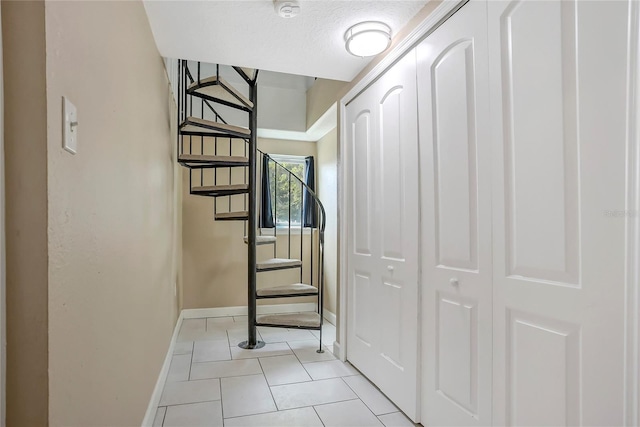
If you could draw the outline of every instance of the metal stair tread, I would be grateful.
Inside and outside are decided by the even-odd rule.
[[[307,284],[299,283],[294,283],[294,284],[279,286],[264,288],[257,290],[257,297],[270,296],[285,296],[294,295],[298,296],[302,294],[307,295],[313,296],[318,294],[318,289],[315,287]]]
[[[302,266],[302,261],[295,259],[274,258],[264,261],[256,263],[256,269],[259,271],[281,269],[296,268]]]
[[[241,70],[246,74],[248,78],[252,80],[256,77],[255,76],[256,69],[252,68],[240,67]]]
[[[301,313],[272,314],[260,315],[257,316],[256,323],[259,326],[270,326],[296,328],[305,328],[310,329],[315,328],[319,329],[321,325],[321,319],[319,314],[315,312],[305,312]]]
[[[232,212],[216,213],[213,217],[217,220],[247,220],[249,215],[248,211],[241,211],[237,212]]]
[[[193,83],[187,88],[187,92],[193,95],[201,94],[215,101],[220,99],[223,103],[232,104],[238,107],[252,109],[253,107],[253,103],[225,80],[216,76],[213,76]]]
[[[208,120],[195,117],[187,117],[180,127],[180,132],[184,134],[205,135],[209,134],[213,136],[218,135],[223,135],[229,137],[248,138],[251,134],[250,129],[246,128]]]
[[[249,161],[248,157],[233,156],[205,155],[201,154],[180,154],[177,161],[184,163],[192,163],[196,166],[209,165],[213,165],[228,166],[233,165],[244,166],[248,165]]]
[[[259,245],[271,244],[276,242],[276,240],[277,240],[275,236],[256,236],[256,244]],[[248,244],[248,236],[244,236],[244,242]]]
[[[248,193],[249,189],[249,184],[232,184],[230,185],[224,185],[202,186],[191,187],[191,193],[198,195],[220,195],[241,194]]]

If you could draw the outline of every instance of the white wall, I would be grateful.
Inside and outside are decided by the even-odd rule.
[[[306,91],[295,89],[289,89],[259,85],[258,96],[258,128],[305,132],[306,130]]]
[[[307,102],[306,93],[312,82],[312,78],[301,76],[296,76],[266,71],[260,71],[258,79],[258,128],[274,130],[302,132],[306,132],[306,106]],[[248,127],[248,113],[218,104],[211,103],[221,116],[230,124]],[[245,96],[249,97],[248,85],[231,67],[220,65],[220,76],[232,85]],[[216,74],[216,68],[215,64],[202,63],[200,71],[201,80]],[[200,117],[201,102],[194,98],[193,103],[193,115]],[[189,69],[193,78],[197,80],[197,63],[189,60]],[[205,119],[214,119],[210,111],[205,105]]]

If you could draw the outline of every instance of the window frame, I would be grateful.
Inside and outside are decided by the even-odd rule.
[[[274,235],[274,229],[275,231],[275,235],[284,235],[288,234],[290,229],[292,235],[296,234],[297,235],[301,234],[301,230],[305,234],[310,234],[311,228],[309,227],[301,227],[300,224],[294,224],[279,225],[277,219],[275,209],[274,212],[274,220],[275,228],[260,228],[261,234],[264,235]],[[287,163],[299,164],[303,166],[303,176],[299,178],[304,184],[304,177],[306,173],[306,161],[307,155],[277,154],[266,153],[268,156],[275,161],[283,165]],[[301,210],[305,207],[301,206]]]

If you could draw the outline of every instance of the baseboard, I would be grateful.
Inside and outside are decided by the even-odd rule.
[[[146,412],[142,423],[142,427],[151,427],[155,418],[156,411],[162,395],[162,385],[165,383],[169,370],[178,334],[184,319],[211,317],[240,316],[247,315],[247,307],[240,307],[225,307],[201,309],[188,309],[182,310],[178,318],[163,365],[160,372]],[[299,303],[295,304],[269,305],[261,305],[257,307],[258,314],[286,313],[310,311],[316,311],[317,304],[313,303]]]
[[[194,318],[211,317],[240,316],[249,314],[246,306],[239,306],[237,307],[223,307],[200,309],[184,309],[181,314],[184,319]],[[294,304],[257,305],[257,314],[289,313],[292,313],[308,311],[315,311],[317,307],[315,303],[298,303]]]
[[[335,314],[331,312],[326,309],[323,309],[323,315],[324,319],[328,321],[331,324],[335,326],[336,326],[337,320],[336,314]]]
[[[334,357],[335,356],[340,360],[344,362],[345,360],[346,362],[346,355],[343,355],[343,351],[342,347],[338,341],[333,342]]]
[[[149,403],[145,416],[142,423],[142,427],[151,427],[153,424],[157,410],[157,407],[160,401],[163,389],[162,386],[165,382],[168,375],[169,370],[176,343],[177,337],[183,321],[183,310],[180,314],[177,320],[166,356],[151,397]]]

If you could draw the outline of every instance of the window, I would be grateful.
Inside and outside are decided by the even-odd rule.
[[[269,155],[276,162],[269,162],[269,177],[272,212],[276,227],[278,228],[295,227],[300,227],[302,217],[303,203],[303,199],[302,184],[288,173],[284,168],[288,169],[303,182],[305,178],[305,157],[299,156]],[[291,206],[289,210],[289,201],[291,201]]]

